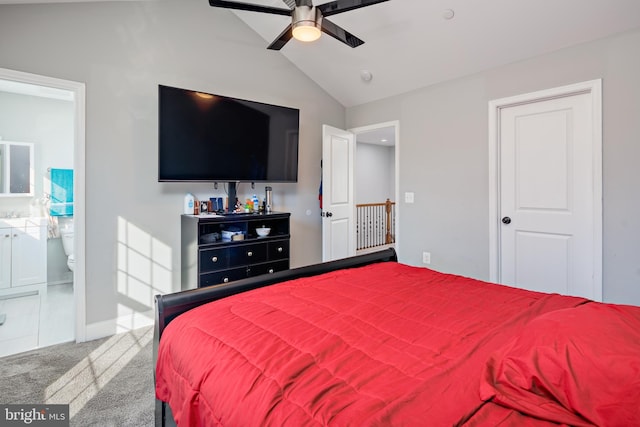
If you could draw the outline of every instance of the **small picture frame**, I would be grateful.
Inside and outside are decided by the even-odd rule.
[[[200,204],[200,214],[207,213],[208,211],[208,201],[201,201]]]

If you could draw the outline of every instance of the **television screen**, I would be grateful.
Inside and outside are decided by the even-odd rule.
[[[299,115],[298,109],[238,99],[206,93],[159,85],[159,181],[198,181],[297,182]]]

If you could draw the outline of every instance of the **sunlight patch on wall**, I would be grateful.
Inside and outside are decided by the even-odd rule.
[[[117,271],[117,292],[124,297],[124,305],[119,304],[119,315],[127,315],[153,308],[153,295],[172,292],[171,277],[172,252],[169,246],[155,238],[147,232],[123,218],[118,216]],[[120,313],[121,309],[131,310],[127,313]]]

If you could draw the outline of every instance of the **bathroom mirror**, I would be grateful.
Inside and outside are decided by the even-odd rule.
[[[34,178],[33,165],[34,161],[33,148],[33,143],[28,143],[0,141],[0,197],[33,196]]]

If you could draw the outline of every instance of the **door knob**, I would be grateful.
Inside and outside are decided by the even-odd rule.
[[[326,215],[326,217],[332,217],[333,214],[331,212],[327,212]]]
[[[503,222],[501,223],[507,224],[507,225],[511,223],[511,218],[507,216],[503,217],[501,221]]]

